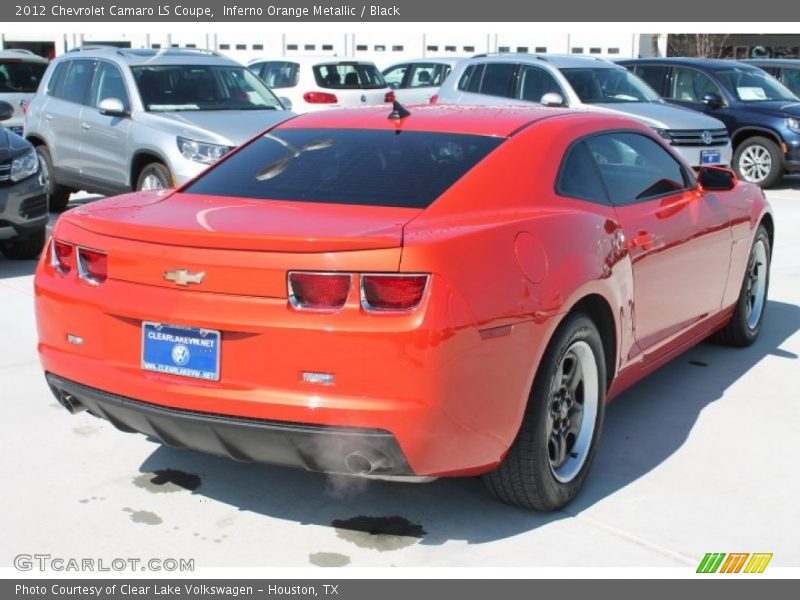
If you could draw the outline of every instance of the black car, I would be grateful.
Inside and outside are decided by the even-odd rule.
[[[728,129],[734,149],[733,165],[741,178],[765,188],[779,183],[784,173],[800,172],[800,99],[778,81],[756,66],[737,61],[684,58],[646,58],[617,61],[644,80],[669,102],[701,111],[722,120]]]
[[[21,259],[32,259],[37,257],[44,246],[48,219],[48,209],[44,183],[41,179],[38,156],[31,144],[16,134],[0,125],[0,249],[8,258]],[[13,107],[6,102],[0,100],[0,121],[7,120],[13,113]]]

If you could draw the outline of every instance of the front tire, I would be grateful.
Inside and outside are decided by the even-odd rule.
[[[160,189],[168,188],[172,187],[172,178],[169,171],[166,166],[156,161],[145,166],[140,173],[137,182],[136,190],[140,191]]]
[[[64,186],[58,184],[55,180],[52,159],[48,148],[43,145],[36,146],[36,151],[39,157],[40,171],[41,169],[40,178],[48,198],[48,207],[51,212],[63,212],[67,207],[72,190]]]
[[[518,435],[502,463],[483,478],[491,493],[502,502],[526,508],[550,511],[562,508],[572,501],[578,493],[590,469],[596,451],[605,412],[606,368],[601,338],[596,325],[583,313],[573,313],[566,318],[556,331],[540,363]]]
[[[46,239],[46,228],[43,227],[24,237],[15,239],[3,246],[2,250],[4,255],[9,259],[22,260],[31,260],[37,258],[43,249]]]
[[[782,179],[784,167],[784,160],[782,152],[776,143],[766,137],[754,136],[745,140],[736,148],[733,161],[737,173],[740,179],[756,184],[763,188],[768,188],[774,186]]]
[[[749,346],[755,341],[761,329],[766,311],[767,297],[771,259],[771,247],[768,234],[764,226],[760,224],[752,244],[745,273],[734,313],[727,325],[715,335],[714,340],[727,345],[741,347]]]

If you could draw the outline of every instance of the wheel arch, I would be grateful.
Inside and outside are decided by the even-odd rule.
[[[780,136],[773,130],[756,126],[745,126],[735,131],[731,137],[731,140],[734,150],[747,139],[758,136],[766,137],[775,143],[780,149],[782,142]]]
[[[149,164],[156,162],[161,164],[169,170],[172,177],[172,173],[165,158],[155,151],[147,149],[138,151],[132,156],[129,178],[130,176],[130,185],[131,189],[136,189],[137,182],[142,170]]]
[[[574,303],[564,317],[577,312],[585,313],[593,322],[598,329],[603,345],[603,350],[606,368],[606,389],[609,390],[616,373],[618,345],[617,325],[613,310],[607,299],[599,293],[591,293],[584,296]]]
[[[770,245],[770,249],[774,249],[774,221],[773,217],[770,212],[766,212],[761,219],[759,224],[763,224],[767,232],[768,237]]]
[[[30,135],[25,138],[29,142],[35,147],[42,146],[47,146],[47,145],[43,138],[37,135]]]

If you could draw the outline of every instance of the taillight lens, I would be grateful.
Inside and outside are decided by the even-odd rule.
[[[78,273],[80,278],[92,284],[98,285],[106,281],[107,277],[107,253],[78,247],[77,251]]]
[[[346,302],[351,286],[351,274],[296,272],[290,272],[288,276],[288,290],[290,302],[293,307],[298,309],[321,310],[334,310],[342,308]]]
[[[385,94],[384,98],[384,102],[389,103],[393,103],[396,99],[396,97],[395,92],[390,90]]]
[[[420,304],[428,281],[429,275],[361,275],[361,298],[363,309],[370,311],[403,311],[413,309]]]
[[[333,94],[324,92],[306,92],[303,96],[304,100],[308,103],[315,104],[332,104],[338,102],[337,96]]]
[[[51,246],[51,265],[58,271],[64,274],[70,273],[74,265],[74,257],[75,249],[73,245],[53,239]]]
[[[439,95],[438,94],[434,94],[434,95],[430,97],[429,102],[431,104],[437,104],[439,99]]]

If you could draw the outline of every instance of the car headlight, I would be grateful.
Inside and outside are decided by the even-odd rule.
[[[668,130],[666,129],[657,128],[653,128],[656,133],[665,140],[670,143],[672,142],[672,138]]]
[[[39,166],[38,155],[32,147],[30,150],[12,160],[10,174],[11,181],[16,182],[27,178],[38,172]]]
[[[208,143],[180,137],[177,137],[177,145],[182,155],[188,159],[207,164],[213,163],[226,154],[232,148],[228,146]]]
[[[786,123],[787,127],[791,130],[797,133],[800,133],[800,119],[796,118],[787,118]]]

